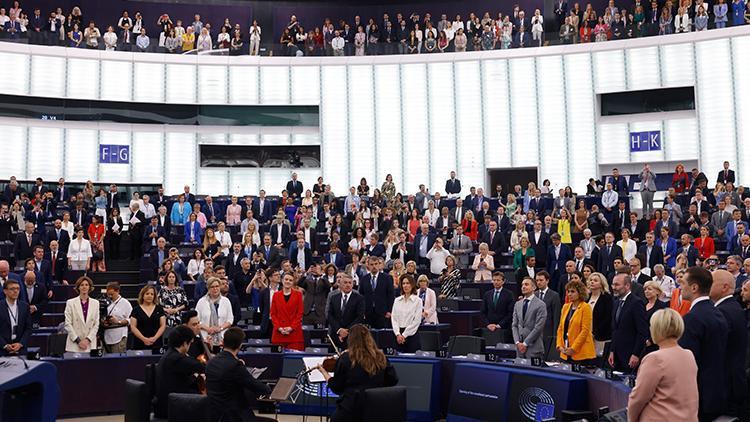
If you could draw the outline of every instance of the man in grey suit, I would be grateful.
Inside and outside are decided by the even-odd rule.
[[[645,164],[639,175],[641,183],[639,188],[643,206],[643,219],[650,219],[653,212],[653,201],[654,193],[656,190],[655,179],[655,175],[651,170],[649,164]]]
[[[545,353],[543,333],[547,318],[547,312],[545,303],[534,295],[535,287],[534,283],[531,278],[527,277],[522,280],[521,285],[521,291],[523,298],[515,303],[512,320],[512,329],[513,339],[517,349],[517,357],[522,358],[534,358],[532,357],[544,358]]]
[[[546,360],[555,360],[555,349],[557,329],[560,321],[561,311],[561,302],[559,294],[555,291],[549,288],[550,274],[543,270],[536,273],[535,280],[537,289],[536,296],[544,302],[546,306],[546,318],[543,336],[544,347],[546,352]]]
[[[455,229],[455,234],[451,240],[449,247],[449,251],[457,260],[456,264],[459,269],[466,269],[469,264],[469,254],[473,251],[473,247],[470,238],[463,234],[463,228],[459,223]]]
[[[415,195],[415,203],[417,208],[421,214],[427,207],[427,202],[433,199],[426,187],[422,183],[419,186],[419,191]]]

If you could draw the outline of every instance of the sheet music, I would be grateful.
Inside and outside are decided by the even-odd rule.
[[[323,361],[328,358],[325,356],[315,356],[311,357],[302,357],[306,369],[309,370],[318,366],[318,365],[322,365]],[[308,374],[309,382],[314,383],[321,383],[326,381],[322,373],[318,370],[314,370]],[[328,373],[332,376],[333,376],[333,373]]]
[[[257,379],[266,371],[267,367],[260,368],[256,368],[246,367],[247,370],[253,378]]]

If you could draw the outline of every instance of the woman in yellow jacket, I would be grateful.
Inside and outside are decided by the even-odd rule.
[[[562,208],[560,211],[560,216],[557,220],[557,233],[560,234],[562,243],[568,245],[572,245],[571,224],[571,217],[567,208]]]
[[[595,359],[596,355],[592,330],[592,310],[586,301],[587,294],[585,285],[580,281],[575,280],[568,283],[565,288],[569,302],[563,306],[557,333],[556,344],[562,360],[582,364],[594,363],[590,361]]]

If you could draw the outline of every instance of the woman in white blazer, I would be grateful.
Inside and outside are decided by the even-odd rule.
[[[75,284],[75,289],[79,295],[66,301],[65,314],[65,329],[67,333],[66,348],[66,352],[86,352],[97,348],[97,334],[99,326],[99,302],[95,299],[88,297],[93,288],[93,282],[87,277],[80,277]]]
[[[438,324],[436,295],[435,291],[429,288],[429,278],[423,274],[418,277],[419,290],[418,291],[418,296],[421,300],[423,304],[422,319],[424,324]]]
[[[220,291],[221,281],[218,277],[211,277],[207,283],[208,293],[199,300],[196,305],[196,309],[199,318],[201,334],[203,341],[214,347],[222,345],[223,334],[227,329],[231,327],[234,320],[231,304],[228,298],[222,296]],[[214,306],[218,302],[218,309]]]
[[[422,311],[423,307],[422,302],[417,294],[416,283],[413,277],[409,274],[403,274],[400,279],[400,285],[401,295],[394,300],[391,313],[391,320],[393,332],[396,338],[396,348],[399,352],[414,353],[419,349],[419,339],[416,335],[422,320]]]
[[[494,260],[493,256],[489,254],[489,246],[483,242],[479,244],[479,254],[477,254],[471,267],[475,272],[474,281],[477,282],[488,281],[492,280],[492,271],[494,271]]]
[[[76,237],[70,242],[67,253],[70,269],[74,271],[84,271],[89,267],[89,263],[92,256],[92,252],[90,242],[84,238],[84,229],[80,226],[75,228]]]

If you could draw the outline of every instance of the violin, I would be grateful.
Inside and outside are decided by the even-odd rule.
[[[205,352],[195,358],[200,362],[206,365],[208,361],[213,357],[213,355],[208,347],[206,343],[200,340]],[[202,376],[202,374],[196,374],[196,382],[197,388],[200,394],[205,396],[207,393],[206,381],[205,376]]]

